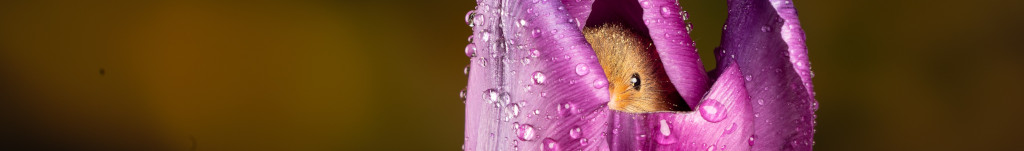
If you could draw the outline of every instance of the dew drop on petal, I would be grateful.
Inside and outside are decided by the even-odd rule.
[[[472,21],[473,17],[475,14],[475,10],[472,10],[468,11],[464,18],[465,19],[465,23],[471,27],[473,27],[473,23]]]
[[[660,144],[673,144],[677,142],[677,138],[672,136],[671,135],[671,129],[670,124],[665,120],[663,119],[659,121],[659,134],[661,135],[655,135],[656,141]]]
[[[576,73],[581,76],[584,75],[588,74],[589,72],[588,66],[585,64],[580,63],[582,64],[578,64],[575,68]]]
[[[465,53],[467,57],[473,57],[475,54],[476,48],[475,44],[472,43],[468,44],[465,48]]]
[[[726,118],[725,109],[724,105],[718,101],[713,99],[708,99],[703,102],[700,106],[699,111],[700,112],[702,117],[709,122],[715,123],[721,121]]]
[[[542,142],[542,151],[558,151],[559,149],[559,147],[558,142],[551,138],[545,138]]]
[[[524,124],[520,126],[518,132],[518,138],[522,140],[528,141],[533,139],[534,138],[536,134],[535,130],[533,126],[529,124]]]
[[[459,96],[460,98],[463,102],[464,104],[466,100],[467,91],[466,89],[462,89],[459,93]]]
[[[593,85],[594,88],[597,89],[601,89],[606,87],[607,86],[607,82],[605,80],[597,79],[598,80],[594,80]]]
[[[574,139],[576,139],[580,137],[581,135],[581,128],[579,127],[578,127],[571,129],[569,132],[569,136]]]
[[[497,90],[492,89],[488,89],[483,92],[483,99],[487,101],[489,103],[493,103],[497,101],[498,99],[498,94]]]
[[[660,119],[660,132],[662,135],[669,136],[671,135],[671,131],[669,126],[666,120],[662,119],[661,121]]]
[[[545,82],[546,78],[544,74],[542,73],[543,72],[537,71],[533,73],[533,80],[534,84],[541,85]]]
[[[753,146],[754,144],[754,142],[757,137],[756,135],[753,135],[749,137],[748,140],[748,144],[749,146]]]
[[[672,15],[677,13],[673,12],[669,6],[665,6],[661,8],[661,14],[665,17],[671,16]]]

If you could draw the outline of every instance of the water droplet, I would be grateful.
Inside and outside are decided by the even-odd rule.
[[[497,90],[492,89],[488,89],[483,92],[483,96],[484,100],[485,100],[489,103],[493,103],[499,99]]]
[[[468,91],[464,88],[465,89],[462,89],[459,93],[460,98],[463,102],[465,104],[467,92]]]
[[[520,108],[518,104],[513,103],[509,105],[508,105],[505,110],[506,114],[504,118],[503,116],[503,120],[507,122],[508,121],[512,119],[517,117],[520,111]]]
[[[506,92],[501,92],[499,95],[499,101],[500,105],[506,105],[510,103],[511,101],[511,96]]]
[[[475,55],[475,53],[476,49],[475,44],[472,43],[468,44],[465,48],[465,52],[468,58],[469,57],[474,57]]]
[[[656,135],[656,141],[660,144],[673,144],[677,142],[677,138],[672,136],[671,135],[671,129],[670,124],[665,120],[663,119],[659,121],[659,131],[661,135]]]
[[[562,116],[568,116],[573,114],[573,110],[575,110],[575,105],[571,103],[565,103],[556,107],[557,112]]]
[[[660,119],[660,133],[665,136],[667,136],[671,135],[671,131],[669,126],[666,120],[662,119],[661,121]]]
[[[571,129],[569,132],[569,136],[574,139],[576,139],[580,137],[581,135],[581,128],[579,127],[578,127]]]
[[[490,39],[490,33],[488,32],[482,32],[481,34],[483,35],[481,36],[483,41],[486,42],[488,42]]]
[[[682,16],[683,21],[688,21],[689,17],[688,13],[687,11],[683,11],[679,14]]]
[[[757,105],[764,105],[764,103],[765,103],[763,99],[758,99],[757,103],[759,104]]]
[[[715,123],[721,121],[726,118],[726,110],[723,104],[718,101],[714,99],[708,99],[703,102],[700,106],[699,111],[704,119],[710,122]]]
[[[727,30],[727,24],[725,25],[723,25],[722,30]]]
[[[545,75],[541,72],[539,71],[537,71],[533,73],[533,80],[534,84],[542,85],[545,81],[546,79]]]
[[[559,146],[555,140],[551,138],[545,138],[542,143],[542,150],[545,151],[557,151],[559,150]]]
[[[531,49],[530,52],[530,56],[535,58],[539,56],[540,54],[539,50],[535,49]]]
[[[762,32],[770,32],[771,30],[769,26],[765,25],[766,26],[762,26],[761,29]]]
[[[519,24],[520,24],[525,27],[526,25],[527,27],[527,23],[525,19],[521,19],[519,20]]]
[[[686,27],[686,30],[687,34],[691,33],[691,32],[693,29],[693,24],[691,23],[687,23],[685,29]]]
[[[527,141],[531,140],[535,137],[536,133],[534,128],[532,125],[528,124],[525,124],[521,125],[519,130],[518,131],[518,137],[520,140],[524,140]]]
[[[715,149],[715,145],[713,144],[709,146],[708,145],[707,151],[714,151]]]
[[[748,144],[749,146],[753,146],[754,144],[754,142],[757,137],[756,135],[750,135],[752,136],[748,138]]]
[[[468,11],[464,18],[467,25],[470,25],[468,26],[472,27],[474,26],[472,20],[473,20],[473,16],[475,16],[475,10],[471,10],[469,11]]]
[[[539,37],[541,33],[542,32],[538,29],[534,29],[532,32],[531,36],[535,38]]]
[[[598,80],[594,80],[593,85],[594,88],[597,89],[605,88],[607,86],[607,82],[605,80],[597,79]]]
[[[667,17],[672,15],[677,13],[675,12],[673,12],[669,6],[665,6],[661,8],[661,12],[663,16]]]
[[[582,138],[584,139],[580,139],[580,144],[581,146],[585,146],[589,143],[587,138]]]
[[[746,75],[745,78],[746,81],[751,81],[752,79],[752,75]]]
[[[467,77],[470,71],[470,66],[472,65],[468,65],[464,67],[464,75],[467,75]]]
[[[575,69],[576,73],[581,76],[588,74],[589,72],[588,66],[585,64],[584,64],[580,63],[582,64],[578,64]]]

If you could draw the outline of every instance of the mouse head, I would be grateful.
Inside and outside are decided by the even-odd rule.
[[[599,27],[584,29],[585,36],[597,55],[600,63],[604,70],[609,83],[608,87],[611,99],[608,105],[612,109],[628,112],[674,111],[687,108],[685,104],[670,82],[665,72],[650,43],[642,40],[631,32],[616,25],[607,25]]]

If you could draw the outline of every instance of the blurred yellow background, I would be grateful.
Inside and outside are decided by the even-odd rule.
[[[470,33],[462,17],[476,5],[473,0],[416,1],[164,1],[63,1],[0,1],[0,138],[0,150],[193,150],[222,151],[243,150],[458,150],[462,142],[464,108],[456,93],[466,85],[462,69],[469,62],[462,50]],[[799,1],[795,1],[807,36],[820,105],[815,149],[825,150],[1012,150],[1024,135],[1023,98],[1024,52],[1017,47],[1022,39],[1022,1],[989,0],[985,2],[886,0],[848,1]],[[693,34],[707,66],[714,67],[711,51],[719,42],[720,28],[725,18],[725,2],[721,0],[680,1],[696,26]]]

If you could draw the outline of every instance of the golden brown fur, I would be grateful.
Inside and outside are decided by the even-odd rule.
[[[668,79],[651,43],[641,38],[619,25],[608,24],[598,27],[584,28],[584,35],[595,51],[608,79],[611,99],[608,105],[611,109],[633,113],[663,111],[678,111],[688,108]],[[635,74],[640,79],[636,88],[631,81]]]

